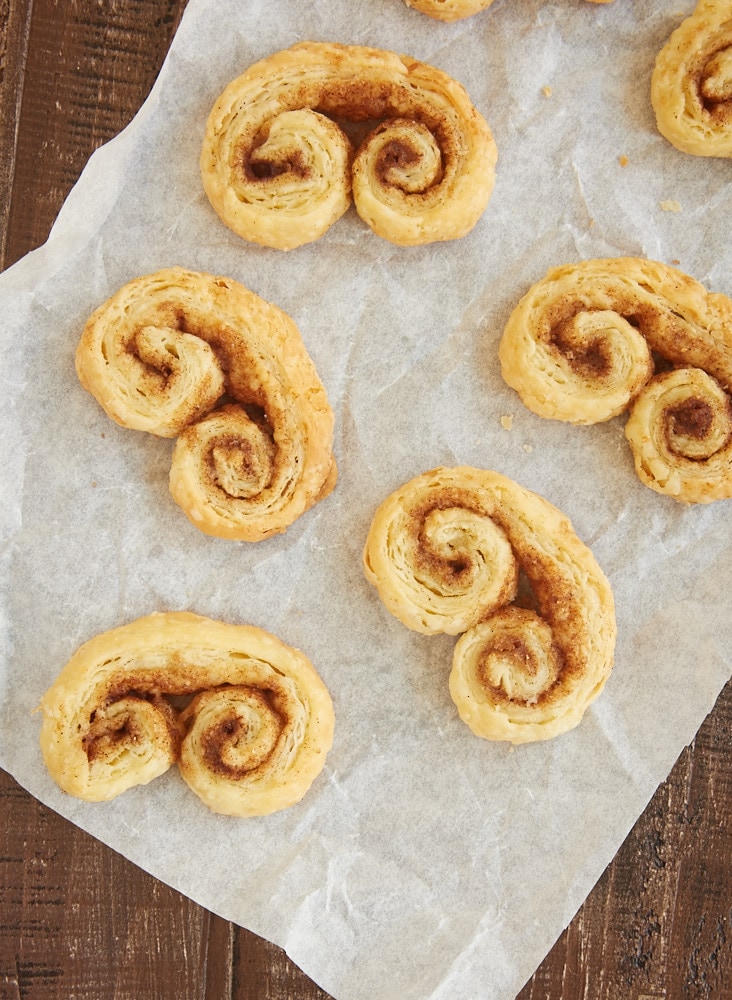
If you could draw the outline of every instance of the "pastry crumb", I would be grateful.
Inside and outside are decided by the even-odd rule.
[[[619,163],[621,167],[625,167],[627,166],[629,161],[627,156],[623,154],[624,155],[620,155],[619,159]]]
[[[513,425],[513,415],[502,415],[500,418],[501,425],[505,430],[510,431]]]
[[[525,443],[522,445],[523,451],[530,455],[533,451],[533,447],[531,444]]]
[[[552,96],[553,90],[552,92],[552,87],[548,85],[545,85],[542,89],[543,94],[547,97],[547,98]]]
[[[663,211],[674,212],[680,212],[682,209],[680,203],[676,200],[670,199],[659,202],[660,206]]]

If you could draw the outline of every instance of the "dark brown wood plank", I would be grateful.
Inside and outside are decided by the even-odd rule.
[[[10,197],[16,162],[16,130],[19,122],[31,17],[31,4],[17,0],[0,0],[0,91],[0,196],[0,262],[6,259]]]
[[[222,920],[155,879],[40,804],[20,788],[12,778],[0,771],[0,997],[48,1000],[72,995],[77,1000],[105,1000],[109,997],[133,1000],[272,1000],[293,996],[304,1000],[327,1000],[328,995],[311,982],[282,950],[246,930]]]
[[[232,1000],[282,1000],[289,997],[305,1000],[329,1000],[329,995],[304,975],[276,945],[262,939],[242,928],[235,928],[235,965],[236,974],[233,985]]]
[[[26,182],[12,184],[3,265],[7,266],[44,240],[63,201],[94,149],[116,134],[131,120],[154,82],[184,8],[185,0],[148,0],[144,3],[126,2],[95,3],[84,0],[36,0],[32,3],[12,0],[14,33],[7,36],[7,52],[13,52],[24,27],[28,39],[14,168],[16,178],[26,178]]]
[[[178,996],[184,1000],[204,1000],[202,971],[205,965],[209,917],[202,909],[149,876],[142,877],[137,868],[69,824],[59,824],[57,815],[39,805],[9,778],[0,773],[0,798],[4,820],[0,834],[0,882],[2,897],[0,924],[0,986],[25,998],[73,996],[77,998]],[[169,993],[171,965],[175,967],[175,994]]]
[[[198,998],[202,1000],[323,1000],[327,997],[276,946],[209,913],[163,885],[36,802],[9,777],[0,773],[0,999],[46,1000],[62,997],[126,1000]],[[520,994],[520,1000],[638,1000],[642,997],[722,999],[732,995],[732,794],[732,685],[727,686],[716,708],[656,795],[579,913]],[[186,0],[64,0],[0,0],[0,267],[5,267],[45,240],[56,213],[92,151],[129,122],[153,84]]]

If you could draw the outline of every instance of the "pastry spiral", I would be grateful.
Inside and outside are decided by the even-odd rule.
[[[494,0],[405,0],[407,5],[435,19],[447,22],[454,21],[469,17],[486,9],[492,4]],[[612,0],[590,0],[596,3],[605,3],[612,2]]]
[[[635,401],[626,424],[625,433],[633,451],[636,473],[645,484],[659,493],[670,495],[689,503],[702,503],[732,497],[732,402],[716,380],[697,368],[684,368],[661,373],[644,388]]]
[[[440,70],[410,58],[379,49],[304,41],[258,62],[227,86],[209,114],[201,156],[201,177],[210,202],[222,221],[245,240],[286,251],[318,239],[347,210],[352,197],[358,214],[380,236],[402,247],[462,237],[471,230],[482,214],[492,193],[497,153],[491,131],[461,85]],[[335,120],[359,123],[379,121],[355,150]]]
[[[87,801],[106,801],[139,784],[146,784],[176,763],[188,785],[212,811],[240,817],[263,815],[291,806],[304,796],[323,767],[333,739],[334,719],[330,695],[308,658],[260,628],[224,623],[186,612],[154,613],[90,639],[76,651],[42,699],[41,749],[50,774],[65,792]]]
[[[333,415],[324,390],[292,318],[231,279],[172,267],[131,281],[95,311],[86,324],[76,353],[76,368],[81,383],[119,425],[165,437],[177,437],[170,474],[170,493],[196,527],[208,534],[235,540],[257,541],[282,531],[333,488],[337,474],[332,453]]]
[[[410,628],[425,634],[462,634],[456,644],[449,687],[460,716],[478,737],[519,743],[551,738],[575,726],[603,687],[612,669],[616,631],[613,591],[590,550],[577,537],[568,519],[547,501],[497,473],[470,467],[437,468],[413,479],[387,498],[378,508],[368,534],[363,557],[365,574],[391,613]]]
[[[657,56],[651,83],[651,100],[660,133],[679,150],[693,155],[716,157],[732,157],[732,0],[700,0],[694,12],[681,23]]]
[[[627,435],[641,479],[656,490],[688,504],[732,497],[732,470],[727,413],[732,382],[732,301],[724,295],[708,292],[700,283],[669,266],[641,258],[612,258],[587,261],[555,268],[528,290],[510,316],[499,346],[503,378],[516,390],[527,407],[542,417],[584,424],[607,420],[631,407],[632,414]],[[677,367],[671,394],[664,368]],[[650,457],[649,447],[663,450],[663,462]],[[688,383],[682,404],[679,385]],[[664,417],[659,408],[667,401],[669,407]]]

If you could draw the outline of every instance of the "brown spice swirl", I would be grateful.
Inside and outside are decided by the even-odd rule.
[[[694,12],[681,23],[658,54],[651,82],[651,100],[656,116],[658,129],[665,138],[681,151],[697,156],[732,157],[732,0],[700,0]]]
[[[518,743],[550,738],[575,726],[604,685],[612,667],[616,629],[612,590],[589,549],[578,539],[568,519],[549,502],[495,472],[466,467],[435,469],[411,480],[383,501],[373,519],[363,553],[365,575],[389,610],[408,627],[426,634],[463,634],[456,644],[449,689],[462,719],[481,737]]]
[[[134,785],[147,783],[177,763],[185,780],[206,805],[214,811],[237,816],[264,815],[299,802],[322,769],[333,738],[333,708],[328,692],[308,658],[266,632],[251,626],[231,625],[188,613],[153,614],[95,637],[79,647],[42,699],[41,749],[50,774],[67,793],[88,801],[110,800]],[[189,701],[180,711],[180,700]]]
[[[732,400],[716,381],[699,368],[683,368],[661,373],[645,387],[634,402],[625,430],[625,435],[633,450],[636,472],[643,482],[656,491],[690,503],[704,503],[732,497]]]
[[[684,502],[707,502],[732,496],[732,437],[729,430],[729,395],[732,390],[732,301],[724,295],[708,292],[700,283],[670,266],[641,258],[596,259],[555,268],[529,289],[509,317],[499,348],[503,377],[531,410],[543,417],[585,424],[603,421],[630,409],[631,415],[626,431],[641,479],[652,488]],[[672,407],[668,417],[650,416],[663,399]],[[660,388],[669,386],[668,368],[678,369],[673,375],[674,394]],[[671,426],[687,425],[687,434],[671,433]],[[678,389],[684,380],[687,384],[683,404]]]
[[[201,156],[201,177],[209,200],[222,221],[246,240],[286,251],[317,239],[347,210],[352,196],[358,213],[377,234],[394,243],[406,246],[459,238],[472,229],[485,208],[493,188],[496,147],[487,124],[471,102],[463,87],[443,72],[408,57],[379,49],[304,41],[256,63],[226,87],[209,114]],[[341,126],[345,121],[376,124],[354,152]]]
[[[207,534],[235,540],[258,541],[283,530],[333,488],[337,474],[332,453],[333,415],[325,392],[292,318],[231,279],[172,267],[131,281],[98,308],[87,322],[77,350],[76,365],[81,384],[92,393],[110,417],[123,426],[166,437],[177,436],[170,476],[170,492],[194,525]]]

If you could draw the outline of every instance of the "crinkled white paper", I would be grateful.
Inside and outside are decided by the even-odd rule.
[[[218,913],[276,942],[337,1000],[507,1000],[516,994],[573,915],[730,677],[732,552],[729,502],[691,509],[656,495],[637,480],[619,420],[583,429],[542,420],[526,410],[500,377],[496,353],[503,326],[518,297],[551,266],[590,257],[631,254],[672,262],[715,291],[732,294],[730,163],[685,156],[658,135],[648,97],[655,56],[692,1],[624,0],[601,6],[574,0],[501,0],[469,22],[440,25],[395,0],[191,0],[157,85],[131,127],[93,156],[46,244],[0,277],[2,324],[2,638],[0,763],[37,797],[156,876]],[[257,59],[305,38],[363,44],[406,52],[460,79],[492,127],[499,150],[496,190],[476,230],[459,242],[404,250],[377,238],[351,211],[318,242],[287,254],[245,244],[218,222],[201,189],[197,163],[206,115],[224,85]],[[513,749],[476,739],[459,720],[446,688],[454,639],[413,635],[388,614],[361,574],[361,549],[375,507],[397,485],[437,464],[468,464],[498,470],[562,507],[607,573],[616,594],[619,630],[616,665],[606,689],[577,729],[555,741]],[[168,496],[170,443],[114,425],[76,381],[72,359],[85,317],[125,281],[173,264],[232,276],[288,312],[297,323],[336,412],[337,489],[281,536],[255,545],[216,540],[198,533]],[[301,805],[267,818],[241,821],[213,815],[189,792],[175,771],[108,804],[84,804],[62,794],[45,771],[38,747],[38,699],[76,647],[92,635],[155,610],[182,609],[265,628],[308,653],[332,692],[337,720],[335,744],[322,775]]]

